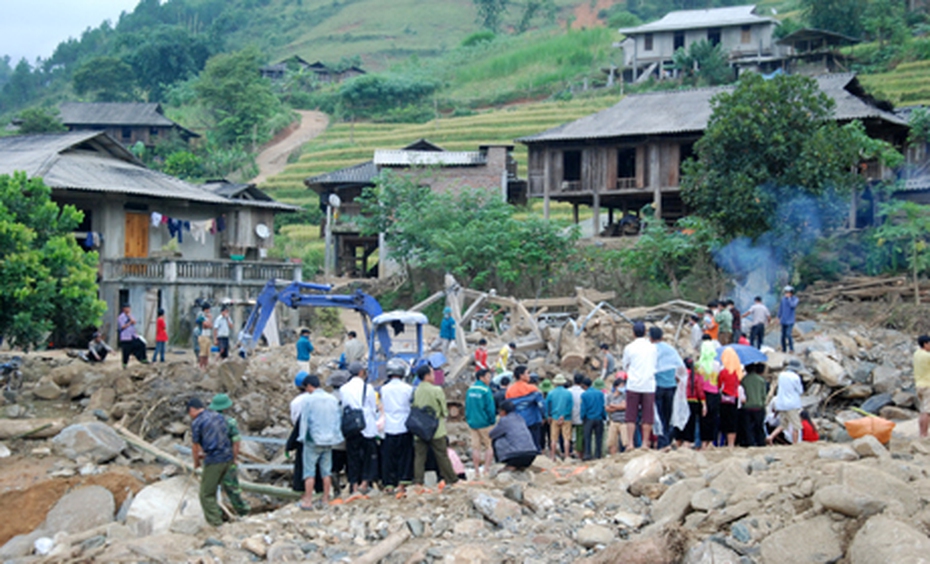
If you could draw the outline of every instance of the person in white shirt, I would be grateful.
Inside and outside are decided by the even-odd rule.
[[[572,419],[575,452],[578,459],[583,458],[584,450],[584,443],[583,422],[581,414],[581,396],[585,390],[581,385],[584,380],[584,375],[580,373],[576,373],[573,379],[574,385],[569,388],[569,392],[571,392],[573,400]]]
[[[225,303],[221,308],[220,316],[214,321],[214,334],[215,344],[219,350],[218,357],[222,359],[228,358],[229,346],[229,341],[232,323],[229,314],[229,307]]]
[[[366,382],[366,371],[360,363],[354,363],[348,366],[348,371],[352,377],[340,390],[340,397],[343,408],[362,409],[366,425],[361,433],[352,437],[346,436],[347,469],[348,479],[353,493],[359,492],[366,493],[371,483],[378,478],[378,469],[377,421],[378,417],[376,393],[372,386]]]
[[[744,325],[750,326],[750,344],[755,347],[761,349],[765,333],[765,325],[769,322],[771,315],[769,310],[762,302],[762,296],[755,296],[753,304],[747,312],[743,313]]]
[[[657,350],[655,344],[645,337],[646,331],[645,323],[637,322],[633,326],[633,332],[636,339],[624,348],[622,360],[622,366],[628,377],[627,381],[626,420],[628,436],[632,439],[635,435],[638,417],[642,424],[642,446],[648,449],[654,418],[655,408],[654,408],[656,385],[655,375],[657,359]]]
[[[800,376],[792,370],[799,365],[799,361],[792,359],[784,371],[778,375],[776,396],[774,402],[775,410],[778,414],[779,424],[767,437],[767,441],[770,445],[781,432],[787,430],[789,435],[789,440],[794,444],[801,443],[802,425],[800,416],[801,406],[801,397],[804,391]]]
[[[403,380],[409,369],[402,359],[391,359],[386,364],[386,372],[389,379],[381,388],[381,401],[385,419],[384,438],[381,444],[382,483],[386,491],[391,491],[396,488],[403,492],[404,485],[411,482],[413,477],[413,437],[406,427],[406,421],[410,411],[414,388]]]

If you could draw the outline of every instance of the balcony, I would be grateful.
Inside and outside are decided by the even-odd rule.
[[[301,264],[278,262],[252,262],[219,260],[203,261],[150,258],[102,260],[102,282],[138,282],[180,284],[188,283],[207,284],[261,286],[271,279],[281,279],[291,281],[301,281]]]

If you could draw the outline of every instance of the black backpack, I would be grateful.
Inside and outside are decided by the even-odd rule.
[[[412,406],[406,422],[407,430],[425,442],[431,442],[439,425],[439,421],[432,407],[427,406],[423,408]]]
[[[361,409],[344,406],[341,421],[341,431],[345,439],[355,438],[361,435],[366,426],[364,411],[365,400],[368,386],[367,382],[363,384],[363,391],[361,403]]]

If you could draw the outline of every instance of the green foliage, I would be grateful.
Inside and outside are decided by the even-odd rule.
[[[189,151],[178,151],[169,155],[165,160],[162,169],[164,173],[187,180],[192,179],[202,178],[204,169],[203,162],[201,158]]]
[[[727,55],[720,44],[715,45],[706,40],[692,42],[688,49],[680,48],[673,54],[674,67],[681,72],[682,82],[693,86],[711,86],[725,84],[731,82],[735,79],[735,71],[728,65]]]
[[[149,100],[160,100],[167,85],[192,77],[202,70],[212,53],[210,38],[204,35],[191,32],[187,27],[179,25],[159,25],[154,28],[121,37],[121,44],[131,46],[131,50],[127,58],[135,73],[140,87],[149,93]]]
[[[487,43],[491,42],[495,39],[496,35],[493,31],[487,30],[482,30],[469,35],[461,42],[460,46],[466,48],[475,46],[481,43]]]
[[[392,258],[409,267],[452,273],[466,286],[490,288],[525,280],[540,288],[547,283],[553,270],[571,254],[577,233],[563,233],[552,224],[537,217],[521,220],[515,219],[513,207],[502,201],[497,193],[491,190],[464,190],[458,194],[444,193],[438,194],[418,182],[421,178],[384,171],[377,180],[375,187],[366,189],[361,198],[362,214],[356,221],[365,234],[384,233]]]
[[[133,101],[135,97],[134,93],[135,77],[133,69],[119,58],[111,56],[101,56],[89,60],[83,64],[75,71],[72,81],[75,92],[80,96],[86,96],[97,102],[112,102]]]
[[[96,275],[98,258],[96,252],[83,253],[70,233],[81,223],[82,214],[72,206],[59,207],[50,200],[51,190],[39,179],[29,179],[21,172],[12,176],[0,175],[0,334],[9,339],[11,345],[26,349],[39,346],[50,332],[56,342],[98,323],[105,309],[105,303],[97,299]]]
[[[519,22],[516,27],[517,33],[525,33],[531,27],[537,15],[541,15],[544,23],[551,24],[555,23],[555,19],[558,11],[558,8],[553,0],[526,0],[523,12]]]
[[[804,23],[792,17],[788,17],[780,21],[782,22],[775,30],[774,35],[777,39],[783,38],[805,27]]]
[[[902,0],[870,0],[863,17],[863,25],[871,38],[878,41],[880,48],[889,43],[899,45],[907,41],[909,37],[907,22],[905,17],[906,7]]]
[[[856,38],[860,37],[863,32],[863,20],[870,0],[798,0],[810,27],[832,31]]]
[[[504,17],[508,9],[509,0],[472,0],[477,9],[477,22],[485,28],[495,33],[500,29]]]
[[[918,276],[930,267],[930,254],[928,244],[928,234],[930,234],[930,207],[913,202],[900,200],[895,200],[891,202],[880,204],[879,213],[883,219],[883,223],[873,231],[877,246],[888,248],[890,253],[903,254],[906,258],[907,266],[913,277],[915,287],[918,282]],[[916,297],[919,304],[919,293]]]
[[[62,123],[57,109],[35,107],[21,111],[18,117],[21,121],[18,131],[22,134],[50,133],[66,131],[66,127]]]
[[[374,73],[356,77],[343,83],[339,89],[338,96],[346,111],[353,117],[368,117],[406,106],[417,106],[434,93],[439,85],[436,81],[410,73],[372,74]]]
[[[212,118],[216,140],[223,145],[247,143],[260,143],[270,138],[271,133],[264,123],[281,110],[281,105],[272,92],[270,84],[259,76],[260,54],[254,47],[237,52],[217,55],[209,60],[194,87],[200,101],[208,110]]]
[[[667,284],[676,298],[681,298],[680,282],[698,263],[710,261],[711,252],[721,244],[721,238],[711,223],[699,217],[687,217],[678,221],[674,229],[669,229],[664,222],[654,219],[651,213],[646,212],[640,235],[634,246],[620,252],[620,263],[622,267],[649,281]]]
[[[323,217],[322,212],[317,205],[313,207],[306,207],[299,212],[289,213],[279,213],[274,216],[274,231],[277,235],[281,233],[281,228],[288,225],[319,225]]]
[[[643,21],[636,15],[626,10],[615,10],[623,5],[621,4],[616,4],[601,17],[607,20],[607,28],[616,29],[641,26]]]
[[[777,226],[772,213],[780,204],[806,196],[819,206],[826,227],[838,221],[843,215],[836,205],[860,179],[849,171],[867,154],[893,159],[887,144],[869,139],[860,124],[854,123],[841,127],[832,121],[833,101],[820,91],[813,79],[797,76],[781,76],[767,81],[757,74],[747,74],[733,91],[719,94],[711,100],[714,109],[704,136],[694,145],[697,159],[685,162],[682,189],[683,199],[697,214],[713,221],[725,232],[734,236],[745,235],[755,238]]]
[[[908,145],[914,145],[925,144],[930,142],[930,112],[925,108],[921,107],[913,110],[909,120],[910,130],[908,138]]]

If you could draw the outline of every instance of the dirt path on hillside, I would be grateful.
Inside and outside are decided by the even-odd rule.
[[[255,184],[259,184],[271,177],[283,171],[286,166],[288,156],[305,143],[319,135],[325,130],[328,124],[328,116],[324,113],[316,111],[296,110],[301,117],[300,124],[266,146],[255,159],[259,169],[259,175],[252,180]]]

